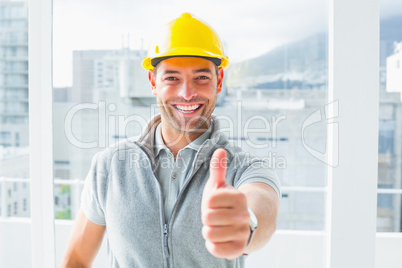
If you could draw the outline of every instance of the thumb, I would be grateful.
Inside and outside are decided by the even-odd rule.
[[[227,159],[227,154],[225,149],[219,148],[213,153],[210,164],[210,167],[209,172],[210,170],[209,183],[215,188],[222,188],[226,186],[226,181]]]

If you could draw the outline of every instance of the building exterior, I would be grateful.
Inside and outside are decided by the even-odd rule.
[[[2,0],[0,3],[0,211],[0,216],[5,217],[28,217],[30,212],[29,199],[29,160],[28,143],[29,139],[28,132],[28,25],[28,1],[16,1]]]
[[[72,88],[70,87],[54,87],[53,90],[53,102],[57,103],[60,102],[70,102],[72,101],[72,97],[71,94]]]
[[[28,145],[28,12],[27,1],[0,1],[0,146],[14,146],[19,147]]]
[[[30,213],[30,205],[29,168],[29,152],[27,147],[0,147],[0,172],[1,170],[0,179],[0,217],[29,217]]]
[[[148,81],[146,71],[141,68],[141,62],[146,52],[142,50],[131,50],[128,48],[123,48],[119,50],[99,50],[73,51],[73,75],[72,102],[94,102],[106,99],[116,101],[133,101],[138,103],[145,102],[153,96],[147,85]]]
[[[95,82],[95,61],[104,57],[109,51],[105,50],[96,50],[92,51],[73,51],[73,79],[72,102],[93,102],[93,90]]]
[[[386,93],[381,92],[380,97],[379,139],[378,188],[393,189],[402,189],[401,177],[402,171],[402,160],[401,156],[402,146],[402,105],[399,92]],[[402,232],[401,217],[401,194],[379,194],[377,206],[377,231],[391,231]]]

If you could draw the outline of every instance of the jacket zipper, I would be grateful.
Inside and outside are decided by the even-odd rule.
[[[170,256],[169,252],[168,241],[168,225],[165,220],[165,214],[163,200],[161,185],[159,183],[154,172],[153,171],[154,178],[157,182],[161,203],[160,201],[161,211],[161,216],[163,220],[163,246],[164,248],[163,253],[165,257],[167,260],[167,266],[170,267],[169,260],[169,256]],[[150,156],[147,151],[147,150],[144,149],[140,143],[134,141],[134,142],[145,154],[148,158],[150,162],[152,165],[152,169],[154,169],[153,164],[153,163]]]
[[[161,186],[158,181],[154,172],[153,171],[154,178],[157,182],[161,203],[160,201],[161,211],[161,216],[163,220],[163,243],[165,259],[167,260],[167,267],[169,268],[170,266],[169,258],[170,256],[168,242],[168,237],[169,233],[168,230],[168,226],[169,226],[165,219],[165,213],[163,199],[162,191]],[[147,151],[143,148],[141,144],[134,142],[145,154],[148,158],[151,163],[153,163],[150,156]]]
[[[184,186],[182,188],[180,192],[172,210],[172,214],[170,219],[169,221],[164,223],[164,249],[165,257],[168,261],[168,267],[170,267],[169,259],[170,253],[169,255],[168,237],[169,233],[168,232],[171,221],[174,215],[175,210],[178,202],[182,194],[182,193],[189,183],[193,175],[197,170],[198,172],[199,166],[195,171],[193,166],[190,171],[188,176],[187,176],[185,180],[186,182]],[[163,218],[165,213],[164,208],[163,209]],[[195,158],[197,158],[198,152],[196,156]]]
[[[185,179],[185,183],[182,188],[178,195],[175,203],[172,209],[172,214],[169,222],[169,226],[171,220],[175,214],[175,212],[177,205],[179,202],[182,195],[182,194],[187,187],[187,186],[191,180],[194,174],[197,172],[201,165],[199,165],[195,170],[193,165],[188,175]],[[198,151],[197,153],[193,162],[196,162],[198,155]]]
[[[166,223],[164,223],[164,248],[165,258],[169,259],[169,255],[168,238],[168,224]]]
[[[201,165],[199,165],[195,170],[193,165],[188,176],[185,180],[186,181],[180,192],[174,205],[172,210],[172,214],[170,219],[167,224],[165,220],[165,213],[163,201],[161,203],[162,216],[164,221],[164,227],[163,231],[164,237],[164,253],[165,257],[167,260],[167,266],[170,267],[169,257],[170,257],[168,242],[168,237],[169,233],[168,230],[172,219],[175,213],[178,201],[179,201],[182,195],[182,194],[189,183],[195,172],[196,173],[197,172]],[[134,142],[147,156],[150,160],[151,159],[147,151],[143,149],[141,145],[139,144],[140,143]],[[161,186],[158,181],[158,185],[161,199],[162,201],[162,191]],[[197,153],[195,157],[194,162],[195,162],[198,156],[199,152],[203,146],[202,146]],[[153,173],[154,176],[157,181],[157,179],[155,173]]]

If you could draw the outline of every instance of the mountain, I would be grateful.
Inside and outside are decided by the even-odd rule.
[[[226,83],[228,87],[237,88],[266,89],[326,89],[327,79],[327,34],[320,33],[286,45],[278,47],[258,57],[243,61],[235,64],[228,70]],[[380,37],[381,41],[380,52],[380,61],[381,71],[385,72],[385,66],[386,58],[393,53],[393,43],[396,41],[402,41],[402,16],[382,20],[380,26]]]
[[[326,84],[327,62],[326,58],[327,40],[326,34],[316,34],[300,41],[276,48],[259,57],[247,60],[233,65],[229,70],[227,80],[227,85],[233,87],[263,88],[270,89],[286,89],[298,87],[320,87]]]
[[[394,42],[402,42],[402,16],[396,16],[398,17],[393,17],[381,20],[380,25],[380,41],[381,39],[380,48],[380,65],[385,67],[386,63],[386,59],[389,55],[393,54],[394,48]]]

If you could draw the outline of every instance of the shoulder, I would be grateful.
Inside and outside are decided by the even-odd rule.
[[[280,198],[281,194],[281,185],[280,180],[274,167],[269,159],[263,157],[259,157],[251,153],[245,152],[235,145],[233,151],[234,153],[229,165],[235,172],[234,187],[237,188],[247,183],[259,182],[264,183],[272,187],[277,193]]]
[[[138,138],[136,137],[125,139],[114,144],[103,150],[98,152],[93,156],[91,166],[92,171],[99,173],[108,174],[111,166],[113,162],[119,161],[123,161],[129,158],[131,153],[137,151],[139,148]]]
[[[229,161],[240,161],[250,163],[259,162],[263,160],[263,159],[249,152],[243,150],[240,146],[236,145],[236,143],[232,141],[227,140],[223,147],[228,153],[228,154]]]

